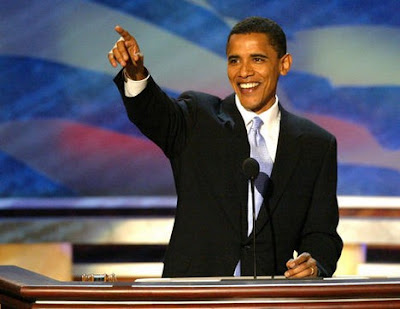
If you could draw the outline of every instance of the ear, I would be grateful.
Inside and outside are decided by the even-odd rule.
[[[287,53],[280,59],[280,74],[282,75],[286,75],[289,71],[291,67],[292,63],[292,58],[291,54]]]

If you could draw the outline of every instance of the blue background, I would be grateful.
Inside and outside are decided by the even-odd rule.
[[[287,33],[289,51],[293,54],[294,64],[290,73],[281,79],[278,95],[287,109],[311,119],[335,134],[338,140],[339,176],[338,195],[400,196],[400,128],[399,124],[400,70],[399,52],[400,42],[400,1],[287,1],[235,1],[200,0],[174,1],[156,0],[114,1],[52,0],[22,1],[2,1],[0,7],[0,197],[81,197],[86,196],[173,195],[175,191],[169,164],[159,149],[146,139],[128,120],[112,78],[118,71],[109,65],[106,55],[118,38],[113,29],[118,23],[135,35],[145,55],[145,62],[152,75],[168,94],[175,97],[182,91],[190,89],[209,92],[223,97],[231,92],[226,76],[225,43],[232,24],[250,15],[260,15],[275,19]]]

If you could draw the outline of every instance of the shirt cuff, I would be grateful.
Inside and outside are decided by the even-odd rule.
[[[125,96],[128,97],[134,97],[138,95],[146,88],[148,80],[150,76],[149,74],[145,79],[136,81],[128,78],[124,70],[123,72],[125,81],[124,86]]]

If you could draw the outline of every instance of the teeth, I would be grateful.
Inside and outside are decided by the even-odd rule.
[[[259,83],[243,83],[239,84],[240,88],[242,88],[246,89],[255,87],[259,85]]]

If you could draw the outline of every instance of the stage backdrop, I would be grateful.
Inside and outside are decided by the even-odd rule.
[[[293,68],[287,77],[282,77],[279,92],[280,100],[287,109],[311,119],[335,134],[338,140],[339,176],[338,194],[346,195],[400,196],[400,123],[399,119],[400,77],[400,0],[316,1],[182,0],[101,0],[95,1],[73,0],[7,0],[0,3],[0,197],[54,197],[175,195],[170,167],[163,154],[128,121],[120,97],[111,79],[119,71],[108,64],[107,53],[119,37],[112,28],[119,23],[137,37],[150,72],[168,94],[175,97],[184,90],[206,91],[223,97],[231,92],[226,76],[225,44],[227,35],[234,22],[251,15],[261,15],[277,20],[287,33],[289,50],[294,58]]]

